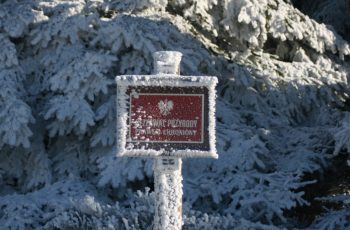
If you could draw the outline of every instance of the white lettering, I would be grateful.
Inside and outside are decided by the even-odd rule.
[[[141,126],[146,127],[165,127],[166,120],[164,119],[144,119],[140,122],[141,124]]]
[[[160,135],[161,134],[161,130],[159,129],[146,129],[146,135]]]
[[[174,127],[172,128],[176,127],[191,128],[196,128],[197,126],[197,120],[184,120],[174,119],[170,119],[172,120],[167,120],[167,127]]]
[[[170,119],[169,120],[163,119],[143,119],[141,120],[137,120],[133,121],[133,123],[135,127],[139,127],[140,126],[144,128],[152,127],[163,128],[161,127],[184,128],[197,128],[197,126],[198,120],[190,120]]]
[[[170,136],[195,136],[197,132],[197,130],[178,130],[170,129],[166,129],[164,130],[163,131],[163,135]]]

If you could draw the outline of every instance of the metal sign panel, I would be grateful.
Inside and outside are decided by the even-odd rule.
[[[119,156],[158,156],[193,157],[206,156],[215,157],[215,140],[210,140],[211,135],[215,137],[215,130],[210,130],[210,127],[215,128],[213,121],[209,114],[214,114],[212,111],[215,105],[210,106],[213,102],[209,97],[214,97],[215,104],[215,94],[209,86],[208,82],[193,81],[193,76],[191,79],[191,84],[186,84],[190,77],[176,77],[167,76],[168,78],[158,76],[154,79],[149,77],[141,84],[142,80],[142,76],[138,79],[137,83],[130,81],[130,76],[121,76],[117,78],[118,90],[118,106],[117,108],[118,114],[125,119],[119,119],[118,126],[118,141],[119,145],[118,152]],[[157,84],[153,85],[152,80],[157,80]]]

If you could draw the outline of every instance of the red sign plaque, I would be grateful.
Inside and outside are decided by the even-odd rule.
[[[183,94],[149,93],[130,93],[130,123],[129,136],[132,142],[148,142],[187,143],[203,143],[204,141],[203,131],[204,113],[204,94]]]
[[[208,110],[208,92],[207,88],[195,87],[190,88],[178,87],[129,87],[127,93],[129,97],[128,116],[128,128],[126,146],[131,146],[135,149],[165,149],[169,151],[173,149],[188,149],[207,150],[209,147],[207,130],[208,122],[208,117],[205,112]]]

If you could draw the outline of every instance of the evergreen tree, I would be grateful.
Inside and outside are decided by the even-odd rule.
[[[115,154],[116,137],[115,76],[123,74],[152,74],[152,53],[161,50],[174,50],[182,52],[181,75],[216,75],[219,79],[217,105],[217,136],[218,160],[200,159],[184,160],[184,229],[277,229],[301,227],[302,223],[289,214],[289,210],[310,205],[304,191],[307,185],[316,182],[318,177],[307,179],[306,175],[314,175],[331,166],[333,156],[350,151],[348,102],[350,94],[348,84],[350,47],[341,35],[346,35],[349,20],[336,21],[336,11],[326,11],[329,1],[310,4],[293,1],[302,9],[312,9],[314,18],[334,25],[333,27],[317,22],[297,9],[288,0],[192,0],[127,0],[123,1],[101,0],[1,0],[0,6],[0,142],[0,226],[11,229],[151,229],[153,208],[152,177],[152,160],[117,158]],[[327,197],[319,198],[341,203],[341,209],[322,215],[312,223],[307,223],[309,228],[342,229],[349,227],[350,214],[348,194],[332,198]],[[336,0],[339,6],[348,1]]]

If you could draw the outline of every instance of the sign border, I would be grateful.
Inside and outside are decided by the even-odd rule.
[[[131,147],[129,148],[134,150],[139,149],[143,146],[146,148],[156,150],[164,149],[164,152],[170,151],[174,151],[174,149],[181,150],[187,149],[207,151],[210,149],[208,129],[209,123],[209,118],[208,113],[204,113],[204,139],[204,143],[190,143],[186,142],[176,143],[164,143],[166,142],[161,143],[149,142],[150,143],[142,142],[129,142],[128,135],[126,141],[126,148]],[[204,94],[205,103],[204,104],[204,110],[209,112],[209,90],[205,87],[197,87],[199,86],[193,87],[194,86],[188,87],[177,87],[179,86],[173,87],[165,86],[161,87],[157,86],[146,86],[148,87],[142,86],[143,87],[135,86],[128,86],[127,88],[126,95],[127,97],[131,95],[130,93],[135,90],[139,92],[170,92],[179,94],[183,93],[184,94],[191,94],[196,93]],[[128,120],[129,116],[127,118],[127,125],[130,124]],[[127,105],[128,109],[129,107],[128,103]]]
[[[117,139],[117,156],[134,157],[165,157],[163,156],[184,158],[189,157],[206,157],[219,158],[216,151],[215,114],[215,108],[216,92],[215,87],[218,81],[216,77],[210,76],[181,76],[173,74],[157,74],[153,75],[124,75],[116,77],[117,87],[117,98],[116,102],[117,110],[117,131],[116,135]],[[127,93],[127,89],[130,87],[172,87],[188,89],[192,87],[205,87],[208,91],[208,112],[207,110],[208,122],[207,126],[208,132],[208,141],[209,146],[208,150],[186,149],[181,149],[179,150],[175,149],[171,151],[164,149],[154,150],[156,149],[130,149],[126,148],[127,138],[127,127],[129,103],[130,103]],[[204,131],[206,127],[202,127]]]

